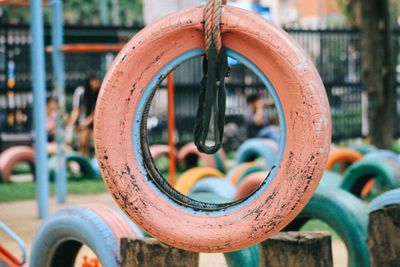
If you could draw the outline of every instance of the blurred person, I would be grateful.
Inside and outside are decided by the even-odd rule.
[[[90,144],[92,139],[93,130],[94,114],[95,107],[101,84],[101,81],[99,77],[95,75],[91,75],[87,81],[85,87],[79,86],[75,91],[73,97],[73,109],[67,127],[70,131],[76,129],[79,133],[79,141],[80,139],[79,151],[84,155],[89,155]]]
[[[58,104],[57,100],[53,97],[48,97],[46,100],[46,128],[48,135],[48,140],[49,142],[53,142],[55,140],[57,120],[57,114]]]
[[[264,130],[269,126],[276,123],[274,120],[269,121],[266,112],[265,108],[274,106],[273,100],[266,100],[262,98],[259,94],[254,93],[247,96],[248,109],[244,115],[244,120],[247,130],[247,138],[260,137],[267,137],[259,134],[266,131]]]

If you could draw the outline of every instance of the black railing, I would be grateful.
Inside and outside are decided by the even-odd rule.
[[[361,83],[361,56],[360,35],[357,30],[289,30],[289,33],[304,49],[311,57],[319,71],[326,88],[332,110],[333,120],[333,136],[335,140],[359,137],[363,136],[362,127],[362,122],[366,115],[362,108],[365,100]],[[0,132],[4,134],[29,133],[32,128],[32,104],[30,48],[29,26],[15,26],[1,25],[0,30]],[[201,76],[201,60],[193,59],[179,67],[176,72],[176,104],[177,126],[180,142],[186,142],[192,138],[192,123],[185,123],[193,120],[196,111],[199,83]],[[241,65],[236,65],[227,85],[228,91],[227,113],[229,121],[240,122],[241,117],[247,106],[245,96],[252,91],[261,92],[265,90],[263,85],[257,77]],[[120,43],[129,40],[141,28],[89,27],[65,27],[65,43]],[[104,55],[96,54],[67,54],[66,59],[66,91],[69,96],[77,86],[84,84],[86,79],[92,74],[104,72]],[[165,127],[166,119],[165,88],[161,88],[155,98],[156,103],[151,110],[151,117],[155,118],[152,131],[154,135],[154,141],[166,141]],[[7,64],[12,61],[15,65],[16,77],[16,84],[14,88],[7,90]],[[48,91],[51,91],[52,68],[50,55],[46,55],[46,75]],[[400,86],[398,86],[397,103],[397,118],[400,118]],[[45,39],[46,45],[50,45],[50,33],[47,27]],[[396,47],[400,36],[400,32],[394,32],[393,37]],[[400,124],[396,130],[396,136],[400,136]]]

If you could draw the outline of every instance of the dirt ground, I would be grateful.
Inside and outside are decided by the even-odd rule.
[[[28,250],[28,255],[34,235],[41,223],[38,217],[37,205],[35,201],[31,200],[32,201],[25,201],[6,203],[0,203],[0,220],[2,221],[17,233],[26,243]],[[50,210],[53,212],[64,207],[71,205],[94,203],[113,206],[115,204],[111,196],[107,194],[79,196],[69,196],[66,205],[58,205],[53,197],[50,203]],[[347,252],[343,243],[339,240],[333,240],[333,247],[334,267],[343,267],[347,266]],[[200,267],[225,267],[226,265],[224,258],[222,254],[201,254],[200,259]],[[0,243],[15,254],[19,256],[18,247],[2,233],[0,231]],[[87,249],[82,252],[83,255],[88,255]],[[80,267],[80,264],[75,265]]]

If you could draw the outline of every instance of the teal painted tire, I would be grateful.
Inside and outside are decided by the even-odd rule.
[[[370,263],[368,247],[366,242],[368,237],[368,218],[369,211],[367,207],[361,200],[349,193],[341,189],[333,190],[331,188],[319,187],[309,203],[301,213],[286,229],[288,231],[298,231],[308,221],[312,219],[317,219],[326,223],[335,230],[337,234],[341,237],[347,248],[349,257],[348,263],[348,267],[369,267]]]
[[[378,149],[375,146],[371,145],[355,145],[350,147],[355,150],[364,155],[366,155],[371,152],[375,151]]]
[[[94,168],[90,159],[78,153],[72,152],[74,153],[68,153],[66,156],[66,162],[75,162],[79,164],[80,168],[81,174],[85,179],[89,179],[98,178],[100,177]],[[54,155],[49,161],[49,177],[51,181],[54,181],[56,176],[57,163],[57,159]]]
[[[376,184],[379,190],[385,191],[396,188],[399,184],[400,179],[399,174],[396,167],[388,162],[384,159],[377,159],[373,158],[371,159],[364,159],[356,163],[349,167],[343,176],[343,181],[341,185],[341,188],[359,197],[361,196],[361,193],[364,187],[371,179],[375,178]]]
[[[97,160],[95,156],[94,158],[92,158],[90,162],[91,162],[92,167],[96,175],[96,177],[100,178],[102,177],[100,168]]]
[[[132,227],[132,223],[118,211],[102,205],[88,205],[80,207],[71,207],[60,210],[45,220],[39,229],[33,241],[30,259],[30,266],[45,267],[71,267],[75,266],[76,258],[82,246],[86,245],[94,252],[101,262],[102,266],[113,267],[119,267],[122,260],[120,254],[120,240],[124,237],[144,237],[136,227]]]
[[[329,171],[325,171],[320,183],[319,186],[324,186],[333,189],[340,188],[341,185],[343,181],[343,177],[339,174],[337,172]]]

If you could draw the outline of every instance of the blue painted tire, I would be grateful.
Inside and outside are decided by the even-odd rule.
[[[277,126],[268,126],[261,130],[257,135],[258,138],[263,138],[270,139],[278,143],[280,142],[280,128]]]
[[[240,146],[237,152],[236,157],[236,164],[238,165],[247,162],[252,161],[257,158],[261,158],[265,160],[267,167],[270,168],[275,164],[277,155],[277,151],[272,148],[267,144],[263,143],[264,139],[254,138],[246,141]]]
[[[235,186],[227,180],[219,178],[207,178],[198,182],[192,187],[191,194],[204,192],[202,193],[211,193],[216,195],[222,198],[230,199],[234,199],[237,190]]]
[[[101,262],[102,266],[113,267],[118,267],[121,265],[120,248],[120,239],[123,237],[144,237],[136,228],[131,228],[130,222],[117,211],[111,208],[100,205],[90,205],[79,207],[71,207],[60,210],[45,220],[39,229],[33,241],[30,259],[30,266],[45,267],[73,267],[78,253],[82,245],[86,245],[94,252]]]
[[[370,266],[369,253],[367,245],[369,212],[368,208],[363,202],[353,195],[341,189],[332,190],[331,188],[319,187],[309,203],[301,213],[285,230],[294,231],[300,230],[303,225],[308,221],[312,219],[317,219],[326,223],[336,231],[346,245],[349,257],[348,264],[349,267],[366,267]]]
[[[369,153],[363,158],[368,159],[386,159],[395,163],[400,164],[399,155],[391,151],[387,150],[378,150]]]
[[[395,189],[384,193],[373,200],[368,205],[370,212],[372,212],[381,208],[382,208],[393,205],[400,205],[400,189]]]

